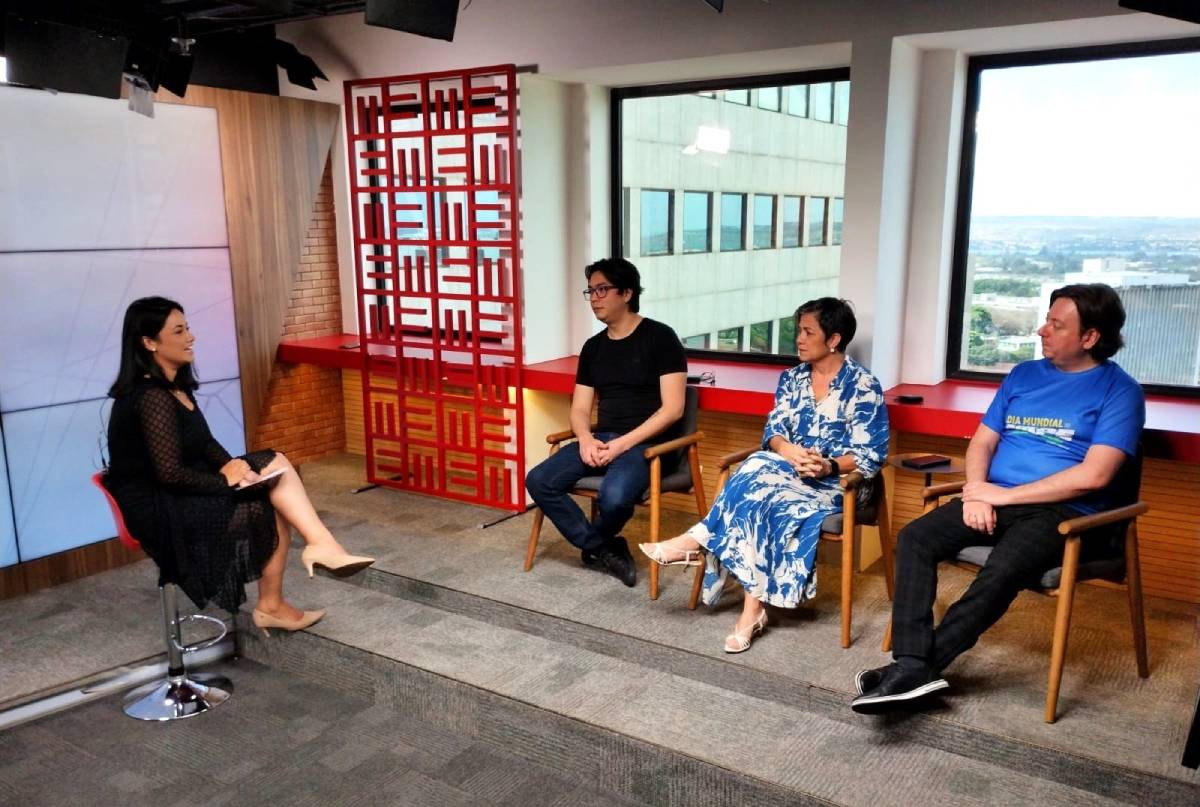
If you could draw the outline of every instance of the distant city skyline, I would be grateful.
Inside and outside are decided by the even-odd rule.
[[[1200,218],[1200,149],[1196,145],[1200,124],[1200,52],[986,70],[981,77],[981,100],[976,126],[977,139],[972,214],[980,216],[1067,216]]]

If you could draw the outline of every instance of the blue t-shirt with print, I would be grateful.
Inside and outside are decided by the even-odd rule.
[[[1021,362],[1008,374],[981,422],[1001,436],[989,469],[988,481],[1007,488],[1032,482],[1081,463],[1089,448],[1096,443],[1116,448],[1132,458],[1136,453],[1145,418],[1144,395],[1138,383],[1116,364],[1107,360],[1086,371],[1074,373],[1063,372],[1046,359]],[[1111,486],[1065,503],[1086,514],[1110,508],[1117,500]]]

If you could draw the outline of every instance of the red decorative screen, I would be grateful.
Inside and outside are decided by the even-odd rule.
[[[517,94],[513,65],[345,82],[345,92],[361,351],[363,355],[363,415],[369,480],[374,483],[515,510],[524,509],[524,475],[517,128]]]

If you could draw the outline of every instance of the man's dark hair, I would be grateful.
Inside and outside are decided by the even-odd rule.
[[[1050,298],[1051,305],[1060,298],[1067,298],[1074,302],[1080,318],[1081,333],[1094,328],[1099,334],[1099,339],[1088,352],[1095,361],[1104,361],[1117,353],[1124,345],[1121,333],[1126,317],[1122,302],[1115,290],[1105,283],[1067,285],[1053,291]]]
[[[844,353],[856,333],[856,320],[852,306],[848,300],[830,297],[824,297],[805,302],[797,308],[794,317],[797,329],[799,329],[800,317],[805,314],[812,314],[816,316],[820,327],[827,340],[834,334],[840,334],[841,338],[835,350]]]
[[[633,291],[628,304],[631,312],[638,313],[640,306],[640,295],[643,290],[640,284],[640,274],[636,266],[626,259],[615,257],[596,261],[585,268],[585,278],[590,279],[594,273],[601,272],[604,276],[618,291],[623,292],[627,290]]]

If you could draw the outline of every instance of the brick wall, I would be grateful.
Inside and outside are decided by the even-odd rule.
[[[266,406],[252,444],[255,448],[269,447],[287,454],[294,464],[298,464],[346,449],[341,373],[336,369],[276,362],[273,369]],[[337,252],[330,167],[327,162],[302,252],[300,270],[293,288],[282,337],[285,341],[342,333],[340,294],[338,282]]]

